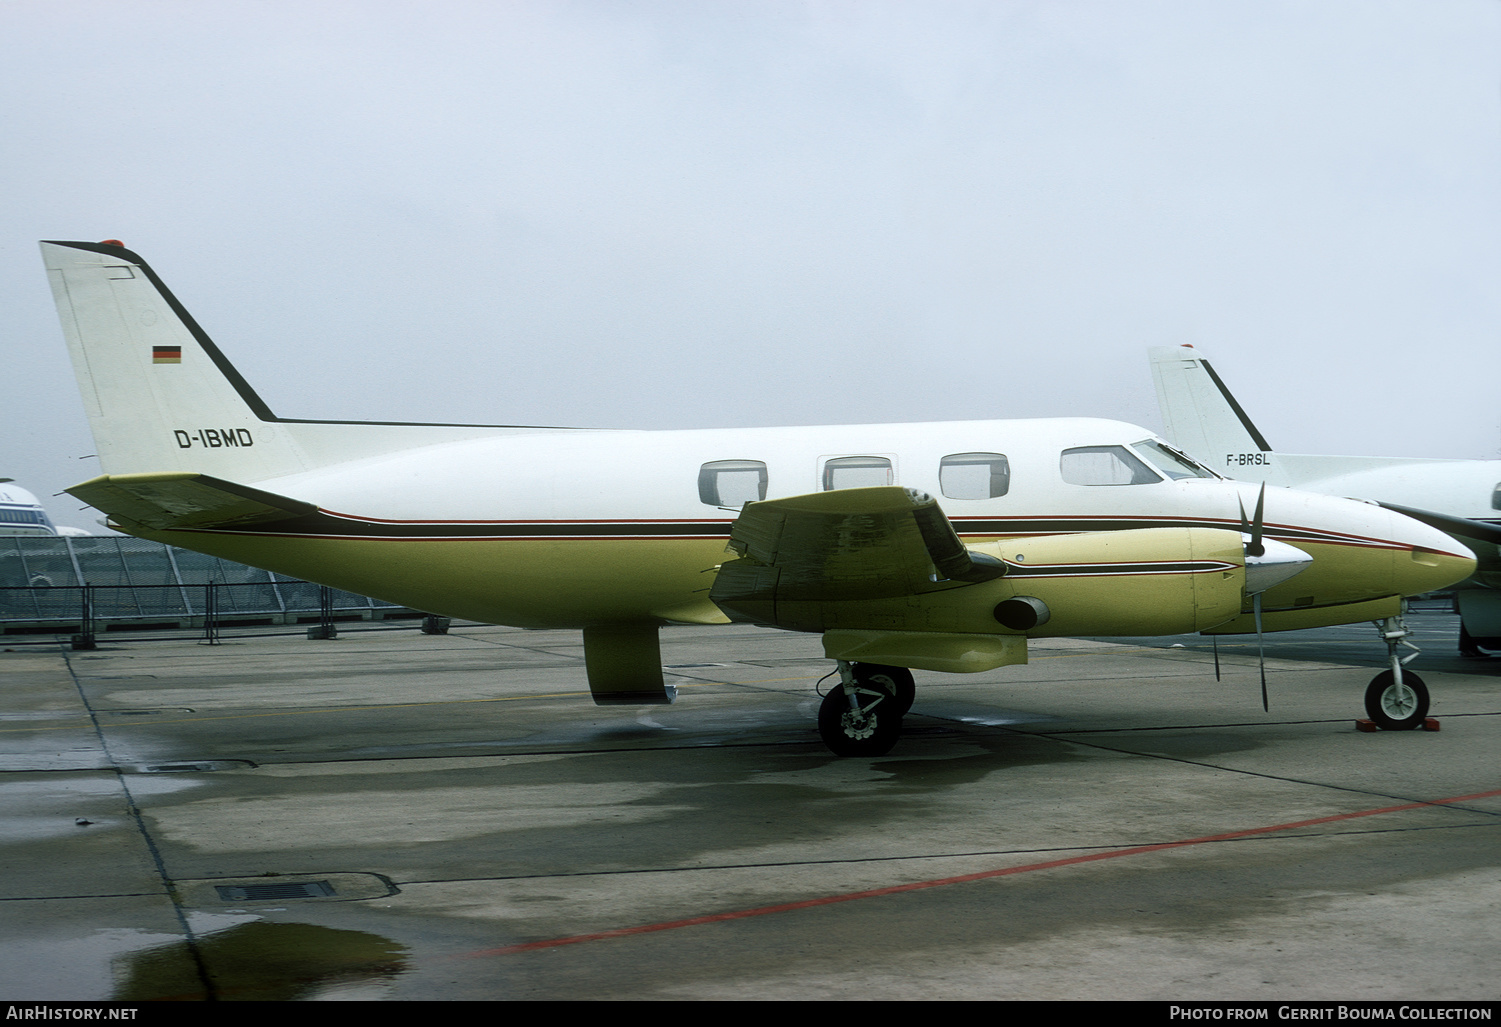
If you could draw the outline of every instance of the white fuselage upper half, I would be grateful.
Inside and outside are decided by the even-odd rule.
[[[610,522],[617,538],[623,522],[699,522],[705,535],[726,535],[740,508],[707,502],[700,489],[705,467],[725,463],[764,465],[764,499],[791,496],[833,488],[893,483],[934,495],[961,535],[991,537],[1103,530],[1165,520],[1236,526],[1256,507],[1258,486],[1211,476],[1186,476],[1137,447],[1154,436],[1139,426],[1102,419],[1054,419],[667,431],[553,430],[444,443],[258,482],[257,487],[314,503],[325,512],[365,520],[421,525],[525,522],[575,526],[577,535],[592,535],[589,522]],[[1294,540],[1306,530],[1460,554],[1460,547],[1446,534],[1372,505],[1278,488],[1268,490],[1264,511],[1268,530]],[[1121,447],[1151,469],[1132,483],[1081,483],[1064,468],[1064,453]],[[971,478],[949,477],[945,458],[1004,456],[1008,478],[1000,495],[976,495]]]

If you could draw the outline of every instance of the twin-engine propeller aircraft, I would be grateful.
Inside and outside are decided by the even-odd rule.
[[[140,257],[113,241],[41,244],[105,474],[68,490],[126,532],[450,616],[518,626],[582,628],[588,683],[596,703],[670,703],[657,638],[660,624],[744,621],[820,634],[841,675],[820,709],[820,734],[837,754],[884,754],[895,742],[914,691],[911,669],[968,673],[1026,661],[1028,637],[1251,631],[1396,617],[1402,599],[1466,577],[1475,561],[1445,534],[1375,505],[1229,482],[1142,429],[1116,421],[1077,419],[655,432],[287,419],[274,415]],[[1423,713],[1398,679],[1376,706],[1389,726],[1412,726]]]
[[[1149,356],[1167,437],[1185,451],[1230,477],[1321,493],[1374,501],[1449,533],[1478,558],[1478,571],[1457,590],[1461,624],[1460,648],[1466,655],[1483,656],[1478,647],[1501,649],[1501,460],[1479,460],[1299,454],[1274,451],[1202,353],[1190,345],[1150,348]]]

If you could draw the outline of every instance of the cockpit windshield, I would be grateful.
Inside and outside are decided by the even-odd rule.
[[[1217,479],[1221,476],[1194,460],[1185,453],[1157,439],[1146,439],[1131,446],[1135,450],[1171,479],[1176,480],[1191,478]]]

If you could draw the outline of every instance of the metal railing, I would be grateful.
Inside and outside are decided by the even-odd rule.
[[[423,614],[389,603],[287,577],[219,558],[122,535],[88,536],[0,535],[0,633],[13,640],[23,636],[74,635],[85,647],[101,634],[119,632],[168,632],[174,637],[200,637],[213,643],[227,629],[243,628],[263,631],[278,625],[311,625],[309,637],[335,638],[335,623],[417,617]]]
[[[9,637],[24,635],[72,635],[75,648],[94,648],[98,635],[125,631],[161,633],[216,642],[227,629],[312,625],[307,628],[309,638],[335,638],[337,622],[409,619],[428,616],[422,612],[305,581],[278,578],[270,581],[154,584],[0,586],[0,632]],[[434,621],[424,623],[424,630],[432,629]]]

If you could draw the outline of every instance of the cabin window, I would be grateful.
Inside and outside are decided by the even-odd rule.
[[[1498,483],[1493,492],[1491,500],[1492,509],[1501,510],[1501,483]]]
[[[737,508],[748,502],[760,501],[766,498],[768,482],[767,464],[756,460],[722,460],[702,464],[698,480],[699,496],[703,503],[713,506]]]
[[[893,484],[894,477],[891,460],[878,456],[860,455],[827,459],[825,463],[822,478],[822,489],[826,490],[886,486]]]
[[[1135,485],[1159,482],[1161,478],[1123,446],[1094,446],[1068,449],[1062,452],[1060,464],[1063,479],[1066,483],[1080,485]]]
[[[940,483],[942,494],[950,499],[985,499],[1003,496],[1009,489],[1009,466],[1006,456],[995,453],[975,452],[948,455],[942,458],[940,469]]]
[[[1170,479],[1175,480],[1192,477],[1201,478],[1217,478],[1218,475],[1194,461],[1191,457],[1155,439],[1146,439],[1130,447],[1145,457]]]

